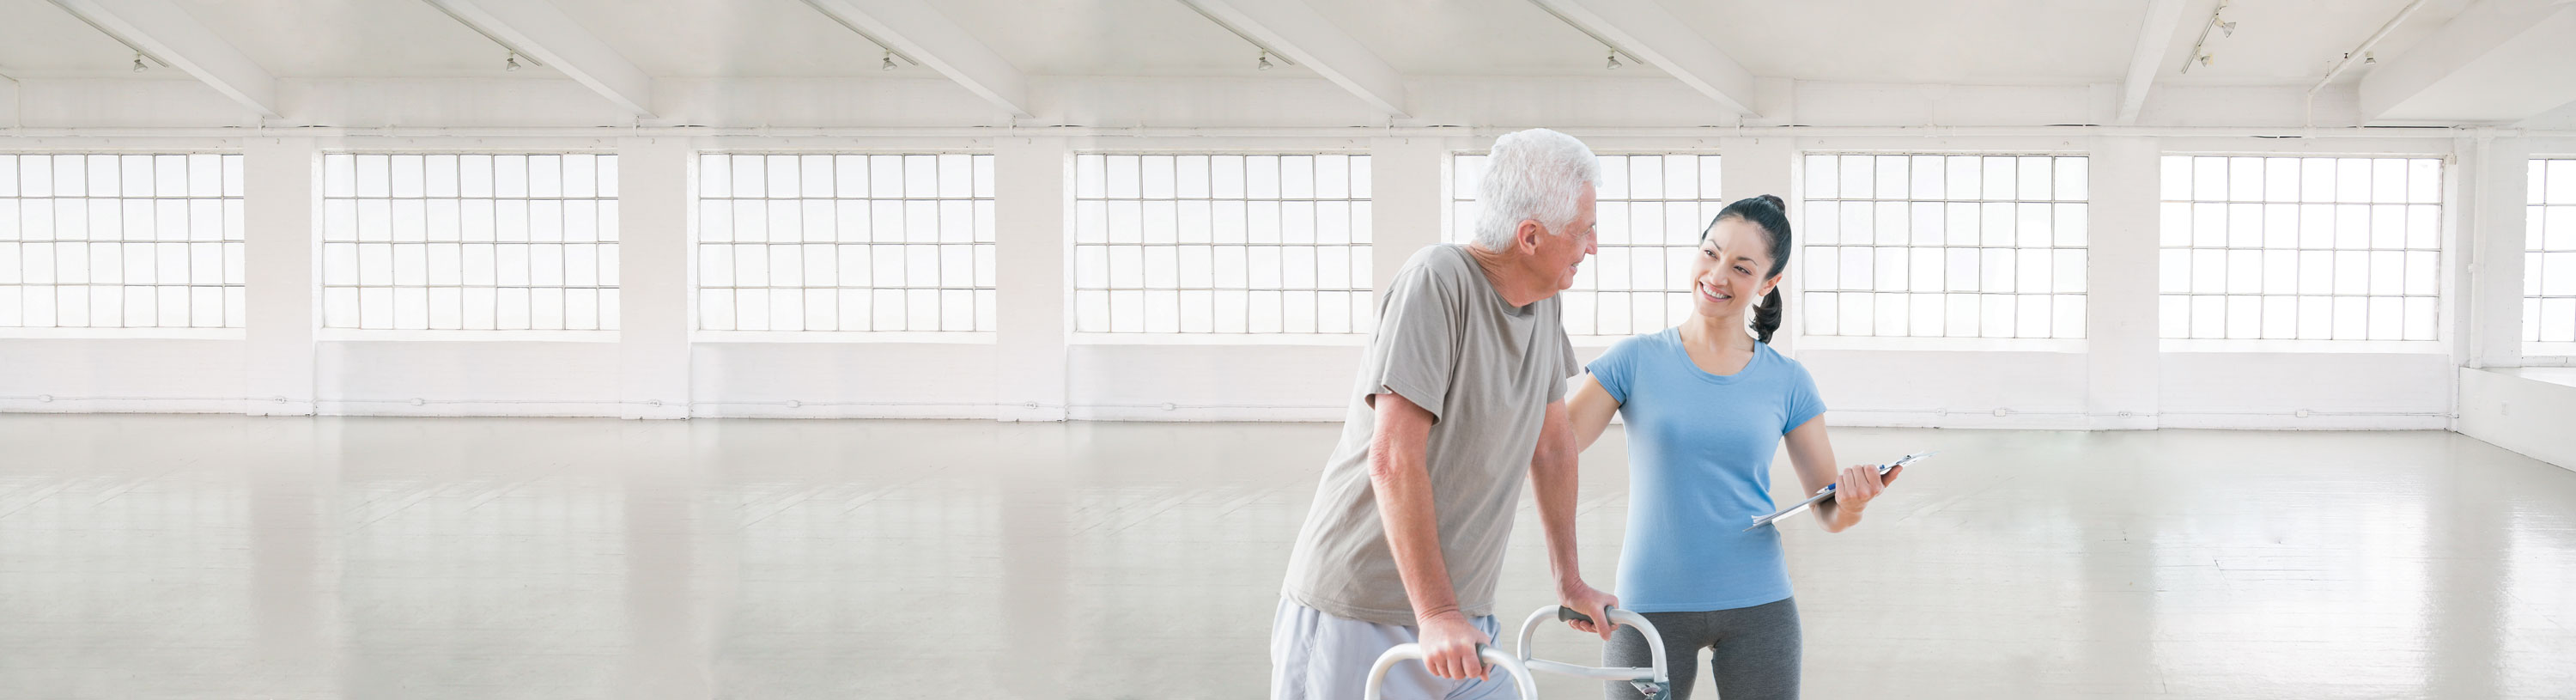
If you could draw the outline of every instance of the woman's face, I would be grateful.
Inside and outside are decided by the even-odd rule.
[[[1771,268],[1773,257],[1765,234],[1759,225],[1741,218],[1730,217],[1717,222],[1701,242],[1692,270],[1694,308],[1699,315],[1720,318],[1740,316],[1779,282],[1776,276],[1765,279],[1763,275]]]

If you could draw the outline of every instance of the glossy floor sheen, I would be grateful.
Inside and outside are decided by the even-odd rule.
[[[1336,425],[380,419],[2,415],[0,432],[0,698],[1261,698],[1265,684],[1267,627],[1291,539]],[[2081,432],[1838,430],[1846,462],[1936,447],[1945,453],[1906,477],[1858,530],[1834,536],[1801,524],[1787,536],[1806,629],[1808,698],[2576,698],[2576,474],[2451,433]],[[1587,456],[1582,530],[1588,572],[1608,585],[1624,517],[1625,466],[1616,433]],[[1549,599],[1535,516],[1524,507],[1502,596],[1507,626]],[[1542,653],[1590,660],[1597,645],[1560,629],[1543,637]],[[1592,684],[1550,679],[1544,697],[1600,698]]]

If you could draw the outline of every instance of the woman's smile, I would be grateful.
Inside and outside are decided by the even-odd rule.
[[[1697,285],[1698,291],[1704,300],[1721,304],[1731,300],[1731,295],[1718,292],[1715,288],[1703,282]]]

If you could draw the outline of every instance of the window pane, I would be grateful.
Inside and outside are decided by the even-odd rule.
[[[2417,339],[2414,324],[2438,325],[2436,320],[2410,318],[2408,308],[2428,314],[2439,307],[2440,230],[2439,159],[2270,157],[2266,158],[2168,157],[2164,163],[2168,202],[2161,211],[2162,290],[2232,295],[2219,302],[2192,301],[2164,306],[2163,338]]]
[[[220,154],[0,154],[0,327],[185,328],[241,327],[244,318],[234,307],[245,298],[244,226],[238,155]],[[355,236],[356,211],[336,206],[317,213],[316,230],[328,241]],[[322,189],[356,189],[355,158],[325,158]]]

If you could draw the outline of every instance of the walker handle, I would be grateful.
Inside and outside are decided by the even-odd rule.
[[[1649,667],[1590,667],[1531,658],[1533,635],[1552,613],[1560,621],[1592,621],[1591,616],[1562,605],[1540,607],[1525,620],[1518,638],[1518,656],[1530,670],[1600,680],[1627,681],[1652,700],[1665,700],[1670,697],[1670,680],[1666,663],[1666,651],[1659,633],[1643,615],[1615,607],[1607,611],[1611,624],[1636,628],[1648,645],[1651,662]]]
[[[1535,698],[1537,689],[1533,678],[1521,659],[1497,647],[1481,644],[1476,648],[1481,661],[1509,676],[1520,698],[1527,700]],[[1424,650],[1417,643],[1406,643],[1394,646],[1381,655],[1370,671],[1364,685],[1364,699],[1369,700],[1380,700],[1384,677],[1396,663],[1405,660],[1426,658]]]

